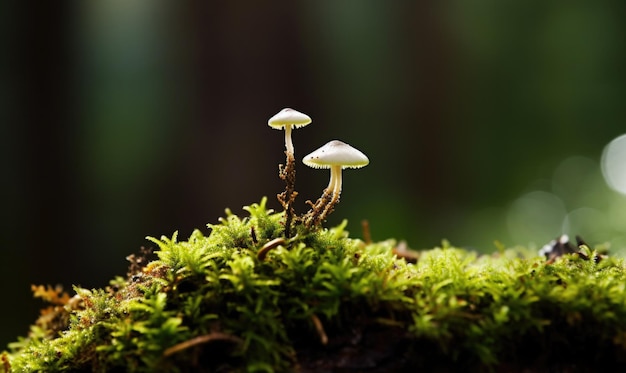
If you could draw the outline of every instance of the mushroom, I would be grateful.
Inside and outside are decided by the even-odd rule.
[[[285,129],[285,144],[288,154],[294,154],[294,149],[291,138],[291,133],[292,127],[297,128],[305,126],[312,122],[311,118],[307,115],[293,109],[285,108],[269,119],[268,124],[271,127],[275,129]]]
[[[291,131],[292,127],[296,128],[308,125],[311,121],[310,117],[300,112],[289,108],[285,108],[269,119],[268,125],[275,129],[280,129],[284,128],[285,132],[286,160],[285,166],[279,165],[279,177],[286,182],[286,186],[285,191],[277,195],[279,201],[285,209],[285,236],[288,238],[291,234],[291,225],[295,212],[293,208],[293,204],[297,194],[295,190],[295,176],[296,172],[295,167],[294,149],[291,138]]]
[[[307,215],[306,221],[308,225],[315,225],[322,221],[332,210],[335,204],[338,202],[342,186],[342,169],[347,168],[360,168],[369,164],[369,160],[367,156],[358,150],[343,142],[338,140],[333,140],[303,158],[303,163],[314,168],[330,168],[330,182],[322,195],[315,205],[311,204],[313,208]]]

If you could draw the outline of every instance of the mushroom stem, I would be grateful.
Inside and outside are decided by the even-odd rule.
[[[331,166],[330,171],[330,179],[329,184],[327,188],[328,191],[334,193],[338,178],[340,182],[341,180],[341,166],[336,165],[338,166]]]
[[[328,186],[324,190],[322,196],[318,199],[314,205],[312,204],[312,209],[307,214],[306,222],[309,227],[317,225],[323,221],[326,217],[326,216],[332,212],[332,207],[338,202],[341,189],[341,179],[342,169],[340,165],[334,165],[330,167],[330,180]]]
[[[339,165],[335,165],[331,167],[331,179],[332,179],[334,173],[333,195],[338,199],[341,192],[342,184],[342,167]]]
[[[293,206],[293,204],[297,194],[295,191],[295,176],[296,172],[295,167],[294,148],[291,136],[292,126],[287,124],[284,128],[285,133],[286,159],[286,164],[284,170],[284,175],[280,176],[286,183],[286,187],[283,200],[282,200],[285,211],[285,235],[288,239],[291,235],[291,226],[295,212]]]
[[[291,137],[292,127],[291,125],[285,125],[284,129],[285,133],[285,144],[287,152],[287,153],[294,154],[294,148]]]
[[[334,206],[339,202],[339,198],[341,193],[342,185],[342,167],[334,164],[331,168],[331,183],[333,183],[332,195],[332,199],[328,202],[323,211],[319,216],[318,221],[321,222],[334,210]]]
[[[293,154],[286,151],[286,157],[287,159],[285,167],[279,170],[279,177],[286,182],[286,186],[285,191],[277,195],[279,201],[282,205],[285,211],[285,235],[288,239],[291,235],[291,226],[295,212],[293,206],[293,204],[298,193],[295,190],[295,176],[296,172],[295,167],[295,160]]]

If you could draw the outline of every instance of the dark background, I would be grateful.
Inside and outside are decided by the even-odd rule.
[[[495,250],[494,242],[540,246],[562,232],[584,234],[592,243],[610,241],[619,250],[626,241],[626,202],[604,184],[598,164],[605,144],[626,131],[626,30],[624,1],[423,1],[419,2],[337,1],[180,2],[115,0],[85,2],[81,5],[17,2],[0,4],[0,151],[2,210],[0,281],[2,287],[0,345],[16,339],[36,317],[40,302],[31,299],[30,284],[54,284],[102,287],[114,276],[126,274],[125,256],[149,244],[143,237],[169,235],[178,230],[183,240],[196,227],[208,232],[206,223],[216,223],[226,207],[241,215],[241,207],[268,196],[271,208],[279,209],[275,196],[284,187],[277,176],[278,164],[284,162],[283,133],[269,128],[266,120],[285,106],[310,114],[314,123],[293,133],[298,163],[298,210],[305,210],[304,200],[317,198],[328,182],[328,171],[307,169],[299,159],[331,139],[340,139],[362,150],[372,160],[367,168],[345,171],[342,200],[327,224],[332,225],[347,217],[352,236],[361,237],[360,220],[369,219],[374,239],[400,238],[416,249],[433,247],[446,237],[454,244],[487,252]]]

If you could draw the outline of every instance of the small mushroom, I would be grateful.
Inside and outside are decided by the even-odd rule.
[[[345,143],[338,140],[333,140],[303,158],[303,163],[314,168],[330,168],[330,181],[322,196],[316,203],[307,216],[310,225],[315,225],[323,220],[332,210],[335,204],[338,202],[342,187],[342,169],[347,168],[360,168],[369,164],[369,160],[365,154]]]
[[[285,191],[277,195],[279,201],[285,209],[285,236],[290,238],[291,232],[291,225],[295,212],[293,208],[293,204],[297,194],[295,190],[295,176],[296,172],[295,167],[294,149],[291,137],[291,129],[308,125],[312,121],[310,117],[300,112],[289,108],[285,108],[269,119],[268,124],[272,129],[285,129],[286,162],[285,166],[279,165],[279,177],[286,182],[286,186]]]
[[[271,127],[275,129],[285,129],[285,145],[288,153],[294,154],[294,149],[291,137],[291,133],[292,127],[297,128],[305,126],[312,122],[311,118],[305,114],[293,109],[285,108],[269,119],[268,124]]]

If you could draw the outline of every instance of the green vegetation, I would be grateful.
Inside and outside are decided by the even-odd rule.
[[[265,200],[245,208],[249,215],[243,219],[229,212],[217,225],[210,225],[211,233],[207,236],[196,230],[187,241],[179,241],[175,233],[172,238],[150,239],[158,246],[157,259],[147,260],[148,252],[132,257],[128,277],[114,279],[106,289],[77,289],[73,299],[56,289],[35,287],[35,294],[52,303],[32,327],[28,337],[10,345],[10,352],[3,354],[3,371],[85,371],[108,372],[117,369],[130,372],[241,371],[291,371],[299,367],[305,371],[321,364],[362,371],[372,368],[404,366],[425,367],[457,366],[496,367],[506,364],[591,364],[597,361],[615,361],[626,348],[626,278],[623,260],[601,257],[583,245],[581,253],[567,254],[549,262],[522,249],[502,250],[491,256],[481,256],[443,243],[442,247],[420,252],[416,264],[395,255],[393,240],[370,244],[349,237],[343,226],[311,231],[300,229],[291,239],[284,239],[283,215],[267,209]],[[375,344],[375,338],[383,338],[385,345]]]
[[[559,239],[559,252],[546,258],[524,248],[500,249],[488,257],[444,243],[438,248],[417,253],[394,241],[370,242],[348,237],[344,223],[328,230],[321,223],[339,201],[342,166],[367,164],[367,158],[350,154],[347,160],[331,160],[331,183],[308,213],[298,216],[292,207],[296,196],[294,155],[287,147],[287,165],[278,174],[286,183],[285,192],[277,195],[285,211],[277,213],[267,208],[267,198],[244,208],[248,215],[242,218],[228,210],[218,224],[209,224],[210,234],[195,230],[187,240],[179,240],[176,232],[172,237],[148,238],[156,247],[128,257],[130,266],[126,277],[117,277],[104,289],[76,288],[73,298],[56,287],[33,286],[34,295],[48,302],[27,336],[10,345],[0,356],[0,372],[292,372],[391,372],[421,368],[432,370],[469,370],[588,369],[600,363],[625,364],[618,358],[626,352],[626,271],[623,260],[598,254],[605,249],[580,243],[577,249]]]

